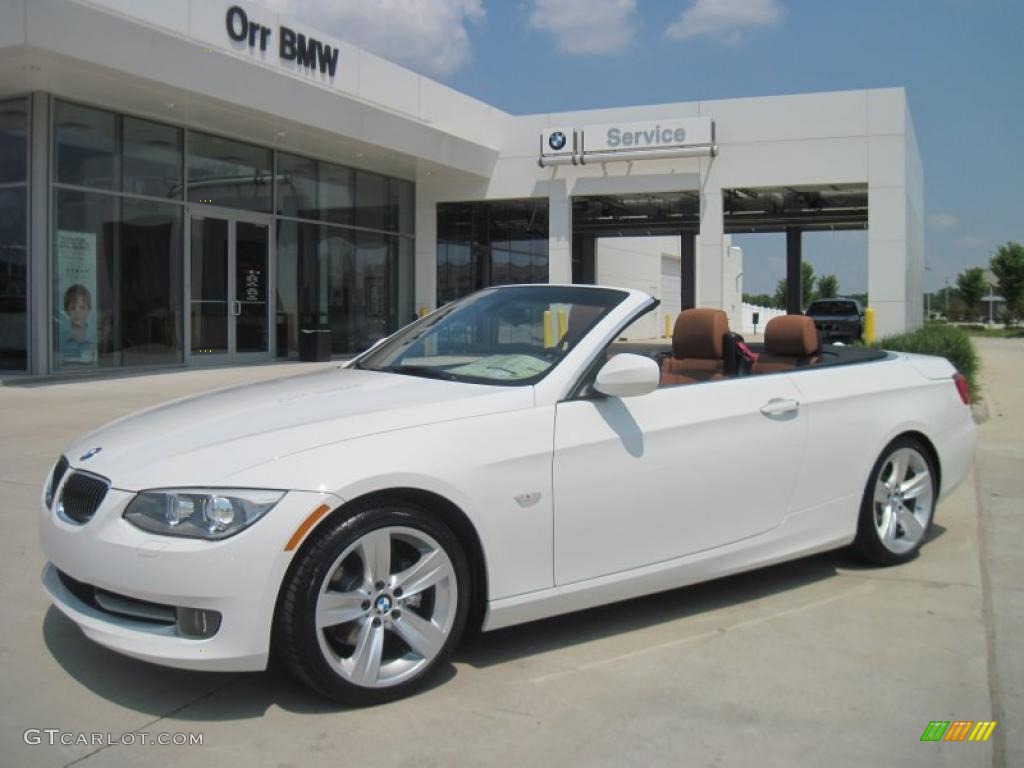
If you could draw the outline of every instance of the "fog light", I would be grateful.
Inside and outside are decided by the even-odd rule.
[[[192,638],[209,638],[216,634],[219,629],[222,617],[220,613],[212,610],[191,608],[180,608],[176,608],[177,632],[180,636]]]
[[[165,515],[168,525],[176,526],[188,519],[194,514],[195,506],[191,497],[187,496],[180,496],[176,494],[169,494],[166,498],[166,511]]]
[[[231,500],[225,497],[214,495],[206,501],[204,511],[205,517],[210,527],[211,531],[220,531],[226,529],[234,522],[235,516],[235,511]]]

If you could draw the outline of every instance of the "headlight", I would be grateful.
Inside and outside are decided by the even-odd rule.
[[[211,489],[183,488],[146,491],[138,494],[125,511],[124,518],[139,528],[156,533],[176,536],[217,540],[232,536],[255,522],[276,505],[284,495],[285,491],[252,489]]]

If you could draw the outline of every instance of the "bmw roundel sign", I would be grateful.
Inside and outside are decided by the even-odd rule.
[[[570,157],[574,151],[575,138],[572,129],[568,129],[564,127],[553,127],[540,133],[540,157]]]

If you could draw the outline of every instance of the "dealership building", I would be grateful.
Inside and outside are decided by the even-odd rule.
[[[280,360],[298,357],[305,331],[328,329],[333,354],[357,352],[427,310],[483,287],[507,283],[602,283],[644,288],[662,299],[661,316],[689,306],[724,308],[734,328],[741,327],[742,253],[730,240],[738,233],[785,232],[790,311],[800,311],[801,233],[826,230],[865,230],[868,292],[881,334],[912,328],[922,321],[924,249],[922,168],[905,93],[899,88],[677,103],[521,116],[511,115],[255,3],[196,0],[168,3],[131,0],[0,0],[0,373],[39,375]]]

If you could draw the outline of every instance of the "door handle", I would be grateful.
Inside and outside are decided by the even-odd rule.
[[[799,402],[792,399],[773,398],[763,405],[760,410],[763,415],[770,416],[774,416],[788,413],[795,412],[799,409]]]
[[[234,300],[232,303],[232,312],[233,316],[237,317],[241,315],[241,311],[242,309],[240,301]]]

